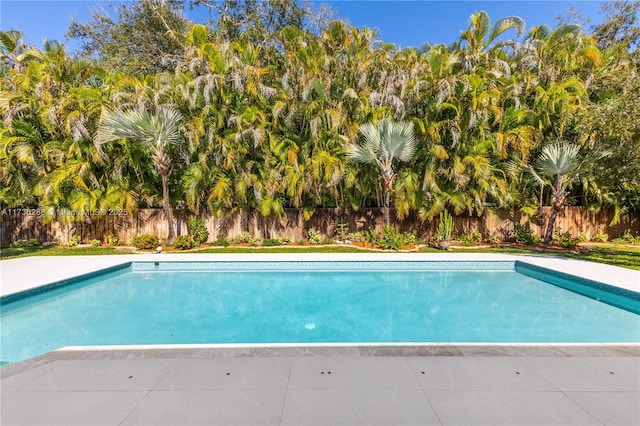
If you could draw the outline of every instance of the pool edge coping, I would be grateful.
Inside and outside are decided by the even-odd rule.
[[[31,295],[72,284],[83,279],[129,267],[134,263],[169,262],[173,263],[238,262],[305,261],[324,262],[382,261],[397,262],[403,261],[412,262],[514,262],[514,271],[519,262],[533,269],[542,269],[552,274],[563,275],[580,282],[587,282],[599,284],[611,288],[619,288],[635,294],[640,294],[640,271],[600,264],[595,264],[600,267],[607,267],[619,271],[624,271],[626,275],[636,274],[634,283],[612,283],[586,277],[581,274],[583,270],[566,271],[556,262],[558,258],[505,254],[483,253],[445,253],[435,256],[420,254],[411,254],[407,256],[403,253],[368,254],[356,256],[329,255],[311,253],[279,256],[267,255],[263,256],[251,254],[250,256],[236,254],[211,258],[211,256],[167,255],[95,256],[104,259],[114,259],[113,263],[106,265],[97,265],[90,272],[82,272],[48,282],[38,283],[3,294],[0,290],[0,304],[7,303],[27,297]],[[567,258],[562,259],[594,267],[594,262],[588,262]],[[56,258],[70,260],[72,257],[43,257],[47,259]],[[541,263],[556,263],[556,265],[546,265]],[[23,259],[37,259],[37,256]],[[1,274],[4,268],[0,268]]]
[[[208,344],[178,345],[130,345],[108,346],[68,346],[28,359],[0,367],[0,378],[5,379],[14,375],[55,362],[74,361],[96,361],[110,359],[200,359],[223,358],[264,357],[462,357],[632,357],[640,358],[640,343],[506,343],[455,343],[438,342],[434,343],[359,343],[265,344]]]

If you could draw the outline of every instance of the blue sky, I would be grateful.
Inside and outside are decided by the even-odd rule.
[[[506,16],[517,15],[524,19],[527,29],[540,24],[555,26],[555,18],[573,5],[585,16],[592,17],[592,22],[587,27],[602,20],[600,9],[602,2],[598,1],[507,0],[495,1],[370,0],[334,0],[324,2],[332,5],[338,12],[339,17],[346,18],[356,27],[378,28],[381,39],[385,42],[395,43],[401,47],[420,46],[426,43],[442,43],[449,44],[457,39],[461,31],[467,27],[469,18],[472,13],[483,10],[487,12],[493,21]],[[0,26],[1,30],[16,29],[22,31],[27,42],[40,47],[44,39],[55,40],[65,42],[64,35],[70,22],[70,16],[75,15],[82,23],[90,18],[92,9],[101,4],[108,8],[109,1],[100,2],[84,0],[0,0]],[[189,18],[196,21],[205,17],[207,14],[190,12]],[[66,42],[70,51],[78,44],[72,42]],[[514,32],[508,37],[516,37]]]

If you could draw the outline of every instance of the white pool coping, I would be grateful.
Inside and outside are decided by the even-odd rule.
[[[560,257],[549,257],[542,255],[518,255],[483,253],[296,253],[196,254],[154,254],[87,256],[34,256],[0,261],[0,296],[6,296],[104,269],[134,262],[163,261],[203,262],[220,261],[230,262],[293,261],[511,261],[516,260],[633,291],[640,293],[640,271],[592,262]]]

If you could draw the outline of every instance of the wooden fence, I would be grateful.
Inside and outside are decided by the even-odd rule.
[[[94,239],[106,242],[108,235],[116,235],[121,241],[128,242],[133,236],[141,234],[152,234],[164,239],[167,234],[166,220],[161,209],[144,209],[133,213],[117,212],[107,216],[67,216],[51,221],[45,221],[35,210],[14,209],[3,212],[0,222],[1,242],[3,247],[19,239],[35,239],[39,242],[66,242],[76,234],[86,243]],[[309,221],[305,221],[301,209],[286,209],[282,218],[264,218],[256,210],[235,210],[219,216],[208,215],[200,217],[206,222],[209,233],[209,241],[214,241],[219,234],[229,239],[245,231],[260,238],[274,238],[280,236],[289,236],[294,241],[305,240],[311,227],[324,236],[335,237],[336,223],[343,222],[347,224],[350,232],[366,230],[373,225],[378,232],[382,231],[382,210],[375,208],[362,208],[357,211],[340,209],[318,209]],[[607,233],[611,240],[628,232],[637,236],[640,232],[640,217],[639,213],[623,216],[619,224],[614,226],[609,225],[613,217],[613,211],[592,212],[583,207],[566,207],[556,221],[556,227],[575,236],[585,232],[589,238],[597,233]],[[537,220],[542,226],[532,223],[529,218],[514,210],[500,210],[492,214],[485,214],[481,217],[465,215],[454,216],[454,235],[479,231],[485,238],[495,234],[505,241],[509,240],[514,221],[531,227],[534,233],[542,237],[550,212],[550,208],[543,208]],[[395,219],[392,211],[392,225],[399,231],[416,231],[419,237],[428,238],[436,232],[438,222],[437,218],[430,222],[421,220],[414,214],[402,220]],[[187,234],[186,213],[178,210],[176,214],[177,235]]]

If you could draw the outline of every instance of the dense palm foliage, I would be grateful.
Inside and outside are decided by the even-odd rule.
[[[578,180],[567,181],[563,203],[614,207],[621,212],[640,208],[640,124],[637,113],[639,93],[637,52],[614,45],[602,48],[578,26],[534,27],[525,34],[523,21],[513,16],[492,23],[484,12],[473,14],[469,26],[455,43],[402,50],[379,41],[374,32],[333,20],[317,33],[293,26],[279,27],[267,44],[241,33],[233,36],[202,25],[192,25],[182,33],[171,32],[176,41],[162,70],[138,72],[113,66],[118,60],[72,59],[58,43],[47,43],[42,50],[23,45],[19,32],[2,32],[0,71],[0,203],[3,208],[19,206],[41,207],[52,215],[64,208],[79,212],[115,208],[131,210],[146,206],[175,205],[180,202],[193,212],[254,208],[266,216],[280,216],[285,208],[300,208],[309,218],[317,207],[352,207],[386,205],[392,190],[395,214],[401,218],[414,211],[428,221],[447,208],[456,213],[481,214],[494,206],[520,208],[527,212],[557,199],[554,186],[542,186],[527,169],[558,139],[569,141],[586,153],[592,150],[610,151],[608,158],[581,171]],[[413,123],[413,155],[402,156],[380,186],[380,170],[348,158],[360,145],[358,129],[370,122],[371,129],[387,121]],[[137,131],[152,137],[143,124],[126,133],[125,112],[120,126],[114,111],[136,111],[151,122],[155,113],[171,109],[181,116],[180,126],[167,128],[172,144],[157,143],[151,155]],[[107,127],[124,131],[105,134]]]

